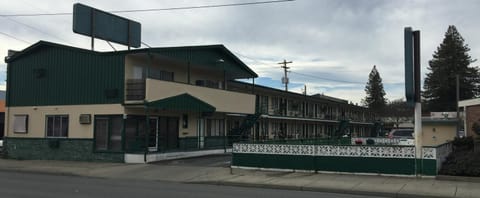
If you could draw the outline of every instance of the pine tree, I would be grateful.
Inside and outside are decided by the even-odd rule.
[[[469,65],[475,61],[470,56],[468,53],[470,50],[467,44],[464,43],[464,40],[454,25],[450,25],[442,42],[433,55],[433,59],[429,61],[429,67],[426,69],[430,70],[425,79],[424,86],[424,91],[422,94],[426,104],[426,111],[456,111],[456,75],[459,74],[460,88],[460,99],[469,99],[478,96],[480,90],[478,86],[480,82],[479,72],[477,67],[470,67]]]
[[[377,112],[382,112],[384,109],[386,105],[385,93],[380,75],[376,68],[376,66],[374,65],[369,75],[369,79],[366,85],[365,89],[366,93],[366,97],[363,101],[364,105]]]

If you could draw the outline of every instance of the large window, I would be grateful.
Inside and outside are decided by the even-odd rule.
[[[64,138],[68,137],[69,119],[68,115],[48,115],[50,116],[46,116],[46,136],[49,137],[59,137]]]
[[[206,136],[223,136],[224,134],[224,120],[222,119],[207,119],[206,128]]]
[[[123,120],[123,116],[95,116],[95,149],[99,151],[122,151],[122,142]]]

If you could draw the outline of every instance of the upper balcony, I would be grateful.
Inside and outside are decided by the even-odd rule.
[[[125,59],[125,103],[150,102],[184,94],[188,94],[214,107],[219,112],[250,114],[255,113],[255,95],[226,90],[229,81],[235,79],[258,77],[255,73],[223,46],[217,45],[215,46],[181,47],[171,48],[156,48],[127,55]]]

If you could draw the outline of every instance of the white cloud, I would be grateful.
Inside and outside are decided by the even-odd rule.
[[[435,1],[373,0],[341,1],[331,0],[299,0],[294,2],[249,6],[140,13],[124,13],[120,15],[142,22],[142,40],[153,46],[170,46],[216,44],[223,44],[249,65],[261,76],[280,80],[284,73],[277,63],[285,59],[292,61],[290,79],[293,83],[306,84],[314,91],[356,102],[365,96],[364,87],[372,66],[376,64],[383,80],[388,99],[394,99],[403,97],[403,27],[408,26],[421,30],[422,38],[422,72],[426,74],[428,61],[442,40],[448,25],[455,24],[472,50],[470,54],[474,59],[480,56],[480,37],[476,36],[480,30],[478,24],[480,1],[466,0],[460,2],[444,0]],[[71,16],[41,16],[37,17],[21,17],[11,18],[35,28],[31,28],[0,17],[2,25],[1,31],[32,43],[40,40],[48,40],[89,49],[90,45],[90,38],[72,33]],[[235,0],[229,1],[208,0],[202,1],[158,1],[154,0],[126,1],[107,0],[103,1],[81,0],[79,2],[106,10],[161,8],[244,2]],[[18,0],[16,1],[0,1],[0,14],[55,12],[72,12],[72,1],[48,1]],[[0,56],[5,57],[8,49],[23,49],[29,45],[0,34]],[[96,40],[96,50],[112,50],[104,41]],[[316,78],[299,75],[292,72],[307,74]],[[118,49],[127,49],[123,46],[114,45]],[[338,81],[324,80],[333,79]]]

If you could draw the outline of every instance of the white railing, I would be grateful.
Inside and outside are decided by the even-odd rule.
[[[372,145],[374,146],[360,145],[297,145],[275,144],[261,144],[239,143],[235,143],[233,146],[233,153],[281,155],[295,155],[318,156],[328,156],[351,157],[366,157],[389,158],[415,158],[415,148],[412,146],[396,146],[390,145],[380,146]],[[425,147],[422,149],[423,159],[433,159],[437,161],[437,168],[439,168],[441,164],[452,150],[451,143],[443,144],[437,147]]]
[[[318,156],[328,156],[351,157],[366,157],[389,158],[415,158],[415,151],[414,147],[408,146],[375,146],[333,145],[295,145],[273,144],[260,144],[238,143],[233,144],[233,153],[258,154],[281,155],[295,155]]]

